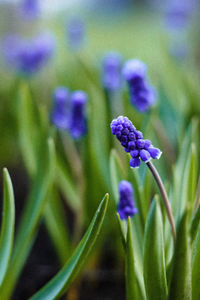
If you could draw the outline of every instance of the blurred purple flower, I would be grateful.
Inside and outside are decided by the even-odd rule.
[[[129,152],[132,158],[131,158],[129,163],[131,167],[136,168],[140,167],[141,160],[145,162],[145,163],[150,162],[151,158],[155,159],[159,159],[162,153],[158,148],[153,147],[153,146],[149,140],[145,140],[144,141],[142,132],[138,131],[132,123],[127,117],[119,116],[118,118],[113,120],[111,123],[111,128],[112,134],[116,136],[119,141],[124,148],[126,152]]]
[[[87,122],[85,112],[87,101],[88,98],[86,93],[82,91],[75,91],[71,96],[71,107],[69,119],[69,131],[71,135],[74,139],[78,139],[82,137],[86,134],[87,130]]]
[[[39,5],[38,0],[23,0],[20,7],[20,12],[22,16],[26,19],[33,19],[38,17],[39,15]]]
[[[70,95],[68,89],[64,87],[58,87],[54,90],[53,97],[53,106],[51,114],[51,120],[54,125],[58,128],[64,129],[64,130],[68,129],[69,115],[69,107]]]
[[[53,51],[55,47],[55,43],[53,37],[48,34],[43,34],[28,40],[16,35],[7,36],[3,41],[2,49],[4,57],[7,63],[14,69],[19,73],[26,75],[30,75],[40,70],[45,64],[52,55]]]
[[[167,26],[172,29],[183,29],[188,26],[190,20],[192,16],[195,11],[196,5],[196,0],[182,0],[184,1],[176,0],[169,0],[166,4],[165,13],[165,17]]]
[[[136,207],[135,206],[133,192],[132,184],[127,181],[124,180],[120,182],[118,187],[119,189],[119,195],[120,195],[118,207],[118,212],[121,219],[128,219],[129,215],[130,217],[138,213],[138,211]]]
[[[102,70],[102,81],[103,85],[106,90],[111,90],[111,91],[120,89],[122,84],[121,72],[122,62],[122,58],[120,54],[116,52],[110,52],[105,55],[103,59]]]
[[[67,25],[68,42],[71,49],[75,51],[79,50],[83,45],[85,36],[85,26],[84,21],[77,17],[71,18]]]
[[[131,102],[139,112],[146,112],[154,103],[156,99],[156,95],[155,91],[151,85],[147,82],[146,73],[146,65],[142,62],[136,59],[131,59],[133,60],[128,60],[125,64],[122,71],[123,76],[127,82],[129,87],[130,99]]]

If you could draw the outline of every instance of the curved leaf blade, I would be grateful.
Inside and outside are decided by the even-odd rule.
[[[37,232],[37,226],[43,212],[47,199],[47,193],[52,181],[54,172],[55,162],[55,150],[53,140],[49,138],[47,145],[43,154],[44,159],[39,162],[38,173],[29,197],[21,219],[16,237],[15,246],[8,270],[5,277],[2,285],[0,289],[0,293],[1,297],[5,300],[9,299],[11,295],[16,284],[17,280],[20,275],[26,259],[30,251],[34,241],[35,236]]]
[[[6,168],[3,170],[4,190],[4,195],[3,200],[4,198],[3,210],[3,214],[1,230],[0,243],[0,285],[2,284],[5,274],[7,270],[10,257],[12,249],[14,235],[15,213],[14,194],[11,180],[8,172]]]
[[[200,287],[199,283],[200,281],[200,268],[199,264],[200,260],[200,226],[199,224],[197,235],[195,239],[193,252],[192,263],[192,298],[193,300],[197,300],[200,299]]]
[[[40,290],[32,297],[29,299],[34,300],[50,300],[57,299],[67,290],[74,279],[76,275],[86,260],[87,257],[94,245],[101,228],[107,207],[108,199],[108,194],[106,194],[103,200],[102,200],[88,229],[72,256],[66,264],[58,273],[55,277],[51,280]]]
[[[163,230],[163,225],[160,207],[158,202],[155,198],[152,203],[145,228],[144,247],[144,278],[145,286],[147,297],[147,299],[154,299],[154,300],[158,299],[162,300],[167,299],[167,292],[168,294],[167,285],[166,272],[164,251]]]
[[[177,233],[177,237],[175,247],[173,261],[172,271],[172,275],[170,287],[169,300],[187,300],[191,299],[191,272],[190,251],[188,237],[188,231],[187,224],[188,214],[189,213],[185,212],[180,220],[178,227]]]
[[[138,299],[138,293],[136,283],[135,267],[134,258],[133,240],[132,237],[132,229],[131,220],[129,216],[128,221],[127,233],[126,244],[126,250],[125,252],[126,264],[125,270],[126,268],[126,298],[127,300],[131,300]]]

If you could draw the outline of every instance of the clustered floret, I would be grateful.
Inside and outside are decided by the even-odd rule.
[[[122,219],[127,219],[130,215],[130,217],[138,213],[138,209],[135,206],[133,193],[133,189],[131,183],[125,180],[124,180],[120,182],[118,187],[119,189],[119,195],[120,195],[118,207],[118,212],[121,220]]]
[[[53,97],[53,108],[51,114],[51,119],[53,124],[57,127],[63,129],[68,129],[68,120],[69,108],[70,94],[67,88],[63,87],[58,87],[54,90]]]
[[[147,140],[143,139],[143,135],[142,132],[138,131],[132,123],[127,117],[119,116],[118,118],[113,120],[111,123],[111,130],[113,135],[115,135],[120,142],[123,147],[124,147],[125,151],[130,153],[131,157],[130,162],[129,161],[130,166],[134,168],[138,168],[140,166],[141,160],[146,163],[150,161],[152,157],[154,159],[159,159],[162,153],[158,148],[153,147],[150,140]]]
[[[86,134],[87,130],[87,121],[86,114],[87,94],[82,91],[76,91],[71,94],[67,88],[63,87],[59,87],[54,90],[53,96],[53,106],[51,114],[51,118],[52,122],[56,127],[64,130],[68,130],[73,139],[78,139],[82,137]]]
[[[122,58],[120,54],[116,52],[110,52],[105,55],[103,59],[102,81],[104,88],[108,90],[115,91],[120,89],[122,85],[121,71],[122,63]]]
[[[85,112],[85,107],[88,99],[86,93],[82,91],[75,91],[71,96],[71,111],[69,121],[69,131],[71,135],[74,139],[78,139],[87,133],[87,122]]]
[[[146,72],[146,65],[142,62],[136,59],[131,59],[133,60],[128,60],[125,64],[122,71],[123,76],[128,83],[130,95],[130,100],[137,110],[141,112],[146,112],[154,103],[156,99],[156,95],[155,91],[151,85],[149,83],[147,79]]]
[[[55,46],[55,42],[53,36],[46,34],[41,34],[37,36],[30,39],[25,39],[20,36],[16,35],[9,35],[3,40],[2,47],[3,54],[6,61],[10,66],[12,68],[16,71],[22,75],[29,76],[40,70],[50,58],[52,56]]]

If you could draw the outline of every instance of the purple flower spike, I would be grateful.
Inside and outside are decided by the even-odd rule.
[[[20,8],[21,14],[22,14],[24,18],[29,19],[34,19],[38,17],[39,13],[39,5],[38,0],[23,0],[23,1]]]
[[[118,212],[121,219],[128,219],[129,215],[130,217],[138,213],[138,211],[136,207],[135,206],[133,193],[133,189],[131,184],[127,181],[124,180],[119,183],[119,193],[120,197],[118,207]]]
[[[117,53],[113,52],[109,53],[103,58],[103,67],[102,82],[105,89],[113,91],[115,90],[119,90],[121,88],[122,80],[121,75],[122,59],[121,55]]]
[[[158,148],[154,148],[150,140],[147,140],[143,139],[143,136],[141,132],[137,130],[130,120],[126,117],[120,116],[118,118],[113,120],[111,123],[111,128],[112,134],[116,136],[119,141],[124,148],[126,152],[129,152],[132,158],[131,158],[129,163],[132,168],[137,168],[140,166],[141,160],[146,163],[150,161],[152,157],[154,159],[159,159],[162,153]]]
[[[59,87],[57,88],[56,88],[53,94],[53,101],[54,99],[53,107],[51,115],[51,119],[53,124],[57,127],[65,130],[68,129],[69,115],[69,102],[70,98],[68,89],[64,87]]]
[[[83,45],[85,37],[85,25],[83,21],[79,17],[75,17],[71,19],[67,25],[68,42],[71,49],[75,51],[78,51]]]
[[[85,92],[81,91],[77,91],[71,94],[71,109],[69,121],[69,131],[71,135],[74,139],[78,139],[82,137],[86,134],[87,130],[87,122],[85,114],[85,110],[87,101],[87,96]]]
[[[154,103],[156,99],[156,95],[155,91],[150,85],[147,81],[146,72],[146,65],[142,62],[138,60],[134,59],[127,61],[124,66],[122,72],[123,76],[128,83],[130,95],[130,99],[131,103],[135,106],[138,111],[142,112],[146,112]]]
[[[3,44],[3,54],[7,63],[19,73],[27,76],[33,74],[41,69],[51,56],[53,52],[54,48],[54,40],[51,35],[47,34],[43,34],[29,40],[24,39],[19,36],[8,36],[4,39]]]

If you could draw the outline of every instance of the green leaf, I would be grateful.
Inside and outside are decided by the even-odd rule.
[[[104,181],[106,187],[109,188],[110,179],[109,176],[109,139],[108,130],[110,133],[110,126],[109,122],[106,117],[106,105],[103,93],[99,90],[97,90],[95,86],[91,84],[90,87],[90,113],[89,126],[90,130],[89,131],[89,144],[92,158],[96,163],[97,168],[99,171]]]
[[[68,172],[67,168],[64,167],[64,163],[58,157],[56,166],[57,166],[55,179],[59,187],[65,196],[71,208],[75,211],[79,208],[80,204],[80,199],[76,190],[76,188]]]
[[[48,198],[49,198],[48,202],[45,207],[44,213],[45,223],[47,229],[55,248],[57,251],[59,258],[61,264],[63,265],[66,261],[66,259],[70,256],[72,248],[68,230],[67,231],[68,225],[66,219],[65,210],[64,206],[60,198],[59,197],[58,193],[52,189],[48,193]]]
[[[192,219],[191,223],[190,232],[191,238],[191,242],[193,242],[195,238],[198,228],[200,219],[200,203]]]
[[[145,286],[147,297],[147,299],[154,300],[158,299],[162,300],[167,299],[167,292],[168,294],[167,285],[166,275],[165,258],[164,250],[163,231],[163,225],[161,213],[160,208],[158,201],[154,199],[151,205],[145,228],[144,249],[144,278]]]
[[[36,126],[39,122],[38,116],[39,116],[37,109],[38,109],[34,104],[30,95],[29,87],[24,83],[19,86],[17,101],[17,108],[18,124],[19,140],[21,148],[24,161],[28,172],[32,175],[36,173],[36,168],[35,159],[38,153],[38,149],[41,144],[40,136],[42,131],[40,126]]]
[[[196,148],[194,144],[192,144],[187,159],[182,178],[181,194],[180,194],[178,211],[179,216],[181,216],[187,207],[190,211],[191,213],[195,199],[195,195],[197,183],[198,163],[197,157]]]
[[[199,300],[200,298],[200,283],[199,285],[200,279],[200,224],[198,227],[198,231],[197,235],[195,239],[193,252],[192,261],[192,300]]]
[[[184,209],[187,201],[186,198],[188,195],[188,184],[189,172],[190,166],[194,163],[190,163],[195,160],[194,155],[194,147],[191,148],[191,144],[196,140],[196,136],[198,133],[198,122],[194,119],[193,119],[186,132],[184,138],[181,138],[180,144],[181,143],[180,152],[173,174],[173,193],[172,200],[173,198],[172,205],[172,211],[176,218],[176,220],[179,220]],[[192,166],[193,170],[191,174],[194,174],[193,171],[195,172],[195,167],[193,168]],[[195,142],[193,143],[196,144]]]
[[[135,270],[134,255],[133,243],[132,234],[132,226],[130,217],[128,218],[127,235],[126,242],[125,261],[126,281],[126,299],[129,300],[139,299],[138,297],[138,293],[137,289],[136,280]]]
[[[191,299],[191,258],[190,247],[188,239],[188,223],[187,225],[188,214],[189,213],[185,212],[180,220],[177,231],[177,236],[173,258],[172,275],[170,287],[169,300],[187,300]]]
[[[118,155],[115,149],[112,149],[110,155],[110,174],[112,186],[113,193],[115,200],[116,204],[118,201],[118,196],[119,198],[118,191],[118,186],[120,182],[124,177],[125,179],[125,173],[122,164]]]
[[[123,227],[119,214],[118,213],[116,214],[118,226],[120,234],[120,235],[122,242],[122,244],[125,251],[126,248],[126,240],[124,232]]]
[[[63,268],[59,271],[57,275],[52,279],[40,290],[32,297],[29,299],[34,300],[50,300],[57,299],[66,292],[72,282],[86,260],[93,247],[98,236],[100,231],[107,207],[108,199],[108,193],[101,202],[89,227],[87,231],[72,256]]]
[[[53,140],[49,139],[47,145],[39,163],[38,169],[38,173],[34,183],[23,213],[19,226],[16,238],[14,251],[13,252],[7,273],[4,279],[0,292],[2,299],[6,300],[9,299],[12,292],[23,267],[26,259],[31,249],[35,236],[37,232],[37,226],[40,219],[43,213],[44,208],[47,200],[47,193],[52,181],[55,169],[55,152]]]
[[[12,249],[14,235],[15,213],[14,195],[13,190],[12,183],[8,172],[7,169],[3,169],[4,187],[4,202],[3,206],[2,223],[1,227],[0,244],[0,287],[2,283],[6,272],[8,267],[9,262]]]

